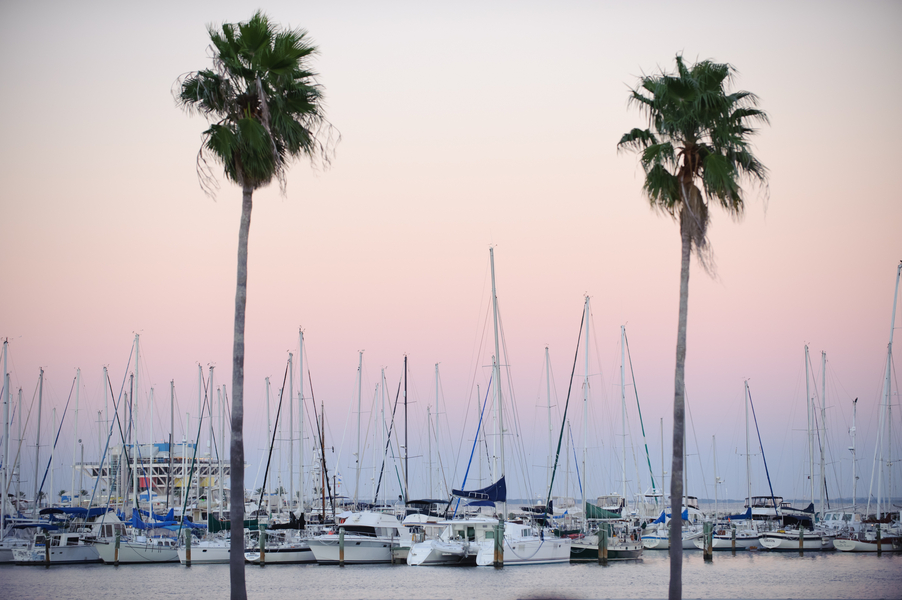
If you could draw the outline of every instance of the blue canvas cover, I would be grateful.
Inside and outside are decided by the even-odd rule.
[[[505,478],[503,475],[498,481],[488,487],[477,490],[466,491],[462,490],[452,490],[452,495],[464,498],[494,502],[506,502],[506,485]]]

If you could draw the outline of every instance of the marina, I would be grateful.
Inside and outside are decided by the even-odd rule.
[[[303,596],[326,600],[371,599],[457,599],[570,598],[574,599],[617,598],[655,599],[667,597],[668,560],[666,553],[646,553],[640,561],[599,564],[541,565],[499,569],[476,569],[457,567],[422,569],[398,565],[357,565],[347,568],[312,565],[272,565],[247,568],[248,594],[252,597],[289,598]],[[687,553],[683,565],[685,598],[833,599],[854,598],[866,599],[897,598],[902,587],[902,555],[894,554],[853,556],[845,553],[812,553],[802,557],[766,552],[720,553],[709,563],[698,553]],[[0,568],[0,588],[4,597],[25,600],[52,598],[56,600],[118,600],[148,597],[145,584],[135,585],[139,581],[153,581],[154,594],[167,598],[228,597],[228,565],[199,565],[188,568],[172,564],[155,566],[137,565],[118,568],[104,565],[60,566],[45,570],[7,566]]]

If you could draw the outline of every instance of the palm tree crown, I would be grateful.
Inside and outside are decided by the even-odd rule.
[[[683,226],[689,226],[692,242],[699,253],[705,248],[709,201],[715,201],[733,216],[740,217],[744,207],[741,183],[766,184],[767,170],[753,154],[749,139],[755,132],[754,122],[768,123],[767,113],[757,108],[759,98],[747,91],[729,92],[726,88],[736,70],[730,65],[705,60],[687,67],[681,55],[676,55],[676,73],[662,73],[640,77],[638,84],[630,93],[629,104],[639,108],[649,122],[646,129],[635,128],[622,136],[617,149],[637,151],[646,176],[643,189],[653,207],[679,219]]]
[[[176,101],[187,112],[205,116],[212,123],[203,134],[203,143],[198,156],[198,173],[205,191],[215,190],[215,184],[208,166],[208,158],[221,164],[228,179],[252,190],[268,184],[274,177],[283,182],[285,160],[304,156],[329,162],[329,152],[322,140],[325,132],[327,142],[330,128],[324,114],[322,89],[315,81],[316,74],[308,67],[308,59],[318,51],[308,40],[306,31],[300,29],[286,30],[275,27],[263,13],[257,12],[249,21],[237,24],[223,24],[220,30],[207,26],[213,47],[213,68],[188,73],[177,80]]]

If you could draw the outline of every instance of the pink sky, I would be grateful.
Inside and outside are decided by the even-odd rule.
[[[643,121],[625,102],[638,75],[673,66],[674,53],[732,63],[739,71],[736,87],[756,92],[773,123],[755,139],[757,155],[771,170],[769,198],[749,192],[746,217],[739,223],[714,210],[711,235],[719,276],[712,280],[693,263],[689,309],[687,388],[701,460],[690,458],[692,491],[713,497],[712,435],[717,435],[718,465],[729,497],[744,496],[742,380],[749,378],[777,495],[807,497],[803,345],[809,343],[817,372],[822,349],[828,353],[828,418],[832,496],[852,494],[848,430],[852,398],[859,397],[860,497],[869,483],[896,267],[902,256],[902,212],[897,183],[902,9],[897,2],[758,3],[752,11],[718,2],[671,3],[460,3],[439,7],[410,2],[300,4],[276,1],[263,8],[275,22],[307,28],[322,52],[315,63],[327,96],[329,119],[342,135],[331,170],[294,164],[284,198],[274,187],[256,193],[250,245],[246,372],[248,488],[253,484],[265,437],[264,376],[278,385],[302,325],[317,399],[325,402],[332,444],[339,447],[355,385],[358,351],[363,349],[366,411],[383,365],[393,394],[407,352],[412,370],[411,454],[425,455],[425,406],[434,399],[434,363],[439,362],[449,422],[443,457],[451,485],[459,485],[466,460],[451,453],[476,427],[464,419],[474,378],[485,388],[490,349],[476,354],[488,292],[488,247],[495,246],[498,289],[523,438],[529,443],[534,494],[543,495],[546,440],[543,351],[549,345],[559,403],[564,402],[584,293],[593,297],[593,458],[601,467],[589,473],[591,497],[619,489],[619,326],[627,327],[656,477],[660,469],[659,419],[663,418],[669,447],[679,272],[679,228],[647,207],[637,157],[615,152],[620,135]],[[63,407],[77,367],[84,373],[80,438],[96,440],[101,368],[108,364],[117,391],[135,332],[141,333],[144,402],[155,387],[157,442],[168,424],[168,386],[175,379],[181,413],[196,412],[197,365],[216,365],[216,382],[229,384],[240,190],[224,181],[215,201],[202,194],[194,169],[204,121],[177,110],[170,91],[178,75],[208,66],[206,23],[248,19],[258,4],[242,2],[160,3],[141,9],[110,3],[18,3],[0,7],[0,45],[4,52],[0,168],[3,174],[0,336],[9,337],[12,383],[30,403],[41,365],[46,371],[46,414]],[[412,496],[426,495],[421,458],[412,460]],[[62,458],[55,488],[68,489],[68,458]],[[768,493],[759,471],[753,494]],[[61,443],[71,455],[72,434],[64,430]],[[577,405],[573,432],[581,431],[582,408]],[[348,449],[338,469],[349,477]]]

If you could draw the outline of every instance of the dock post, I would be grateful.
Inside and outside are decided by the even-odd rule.
[[[608,556],[608,538],[609,532],[607,523],[602,523],[598,533],[599,543],[599,564],[607,564]]]
[[[801,524],[799,527],[798,540],[799,550],[799,554],[801,557],[804,553],[804,528]]]
[[[736,549],[736,530],[734,525],[731,529],[731,550],[733,554],[734,555],[735,555]]]
[[[186,530],[186,566],[189,567],[191,566],[191,543],[192,533],[190,528]]]
[[[878,557],[882,552],[882,545],[881,524],[877,522],[876,527],[876,531],[877,549]]]
[[[265,541],[266,537],[265,535],[266,525],[258,525],[259,537],[259,545],[260,565],[261,567],[265,566]]]
[[[502,521],[499,522],[495,529],[494,542],[494,560],[493,565],[497,568],[503,568],[504,558],[503,540],[504,532],[504,526]]]
[[[345,535],[345,531],[344,527],[339,527],[339,566],[343,567],[345,554],[344,552],[345,548],[345,540],[344,542]]]
[[[710,562],[713,558],[713,522],[705,522],[703,525],[704,553],[704,559]]]

